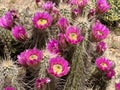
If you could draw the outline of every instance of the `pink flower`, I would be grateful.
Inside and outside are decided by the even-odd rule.
[[[21,53],[19,53],[21,54],[17,56],[18,60],[18,61],[21,65],[25,65],[26,67],[26,65],[31,66],[38,65],[42,59],[43,55],[42,51],[39,50],[35,48],[31,49],[28,49],[25,51]]]
[[[0,27],[2,27],[6,29],[9,29],[10,30],[13,24],[13,18],[11,13],[10,12],[6,12],[5,15],[3,15],[0,19]]]
[[[47,44],[46,49],[50,52],[55,54],[59,53],[59,48],[58,41],[54,39],[51,39]]]
[[[112,79],[115,75],[115,71],[112,69],[111,69],[106,73],[106,77],[109,79]]]
[[[50,78],[38,78],[37,80],[36,78],[35,84],[35,88],[38,89],[42,89],[45,85],[51,81]]]
[[[12,9],[10,11],[11,15],[12,13],[13,19],[19,18],[18,12],[16,10]]]
[[[52,11],[50,13],[53,18],[53,22],[59,21],[58,20],[60,16],[60,13],[58,9],[54,7]]]
[[[69,25],[69,23],[67,19],[63,17],[62,17],[58,20],[57,25],[62,32],[66,32],[65,31]]]
[[[78,7],[83,7],[87,5],[88,1],[89,0],[70,0],[70,3],[73,4],[80,6]]]
[[[90,9],[88,16],[88,18],[90,18],[95,15],[96,11],[95,9]]]
[[[42,1],[40,0],[35,0],[36,5],[39,7],[39,3]],[[41,6],[42,5],[40,5],[40,6]]]
[[[83,36],[80,35],[80,32],[78,28],[73,26],[69,26],[66,31],[65,34],[66,41],[71,44],[76,44],[80,43],[83,39]]]
[[[98,42],[104,39],[108,36],[109,32],[109,29],[98,21],[96,23],[92,25],[92,36],[94,40],[94,41]]]
[[[56,77],[61,77],[65,75],[69,72],[70,66],[69,68],[68,63],[64,58],[60,57],[54,57],[56,58],[51,58],[49,61],[49,67],[47,71],[48,71],[48,73]]]
[[[110,8],[110,7],[106,0],[97,0],[96,3],[97,3],[96,8],[98,10],[95,10],[99,13],[103,13],[102,14],[107,12]]]
[[[26,66],[27,66],[25,54],[27,52],[23,51],[25,52],[21,52],[20,55],[17,56],[19,64]]]
[[[52,18],[49,13],[45,12],[36,12],[33,17],[32,19],[33,23],[36,28],[41,30],[45,29],[51,25],[52,23]]]
[[[113,64],[111,61],[104,57],[99,57],[101,58],[97,58],[95,63],[96,63],[98,69],[102,71],[107,71],[111,69]]]
[[[29,66],[33,66],[37,64],[39,64],[42,59],[43,56],[42,51],[39,50],[35,48],[31,49],[26,50],[25,57],[26,55],[26,62]]]
[[[103,54],[107,48],[106,43],[104,42],[99,42],[96,47],[96,52],[99,54]]]
[[[69,3],[72,5],[78,5],[78,2],[77,4],[78,0],[69,0]]]
[[[115,90],[120,90],[120,83],[116,83],[115,86]]]
[[[43,4],[42,7],[44,9],[48,11],[51,11],[55,5],[56,4],[51,1],[45,1],[47,2]]]
[[[5,90],[16,90],[16,89],[10,86],[8,86],[3,89]]]
[[[12,34],[15,39],[21,41],[25,41],[27,39],[27,35],[25,30],[23,26],[17,25],[13,27],[12,30]]]
[[[81,14],[81,9],[77,8],[72,10],[72,14],[73,18],[75,18]]]
[[[89,0],[78,0],[78,6],[83,7],[87,5],[88,1]]]
[[[60,33],[58,35],[58,41],[60,48],[66,48],[67,46],[66,40],[64,34]]]
[[[40,0],[35,0],[36,3],[40,2]]]

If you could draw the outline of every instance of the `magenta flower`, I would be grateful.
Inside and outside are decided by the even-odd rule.
[[[75,18],[81,14],[81,9],[77,8],[72,10],[72,14],[73,18]]]
[[[58,35],[58,42],[60,47],[62,48],[66,48],[67,46],[66,40],[64,34],[60,33]]]
[[[38,7],[42,5],[40,5],[38,4],[42,1],[40,0],[35,0],[35,2]]]
[[[72,5],[78,5],[78,2],[77,4],[78,0],[69,0],[69,3]]]
[[[65,34],[66,41],[71,44],[76,44],[80,43],[83,39],[83,36],[80,35],[80,32],[78,28],[73,26],[69,26],[66,31]]]
[[[55,22],[59,19],[60,15],[60,13],[58,9],[54,7],[50,14],[52,15],[50,16],[52,16],[54,21],[52,22]]]
[[[87,5],[88,1],[89,0],[70,0],[70,4],[74,4],[80,7],[83,7]]]
[[[11,13],[10,12],[6,12],[5,15],[3,15],[0,19],[0,27],[2,27],[6,29],[9,29],[10,30],[13,24],[13,18]]]
[[[95,9],[91,9],[89,12],[88,17],[89,18],[93,17],[95,15],[96,11]]]
[[[49,61],[49,67],[47,71],[48,71],[48,73],[56,77],[61,77],[65,75],[69,72],[70,66],[69,68],[68,63],[64,58],[60,57],[54,57],[56,58],[51,58]]]
[[[116,83],[115,86],[115,90],[120,90],[120,83]]]
[[[27,66],[25,54],[27,52],[23,51],[25,52],[21,52],[20,55],[17,56],[19,64],[24,65],[22,66]]]
[[[36,3],[40,2],[40,0],[35,0]]]
[[[57,25],[62,32],[66,32],[65,31],[69,25],[69,23],[67,19],[63,17],[62,17],[58,20]]]
[[[106,73],[106,77],[109,79],[112,79],[115,75],[115,71],[112,69],[111,69]]]
[[[96,3],[97,3],[96,8],[98,10],[95,10],[99,13],[103,13],[102,14],[107,12],[110,8],[110,7],[106,0],[97,0]]]
[[[26,62],[29,66],[33,66],[37,64],[39,64],[42,59],[43,56],[42,51],[39,50],[35,48],[34,49],[30,49],[26,50],[25,57],[26,55]]]
[[[25,41],[27,39],[27,35],[25,30],[23,26],[17,25],[13,27],[12,30],[12,34],[15,39],[21,41]]]
[[[78,5],[79,7],[83,7],[87,5],[88,1],[89,0],[78,0]]]
[[[108,36],[109,32],[109,29],[98,21],[96,23],[92,25],[92,36],[94,40],[94,41],[98,42],[104,39]]]
[[[36,78],[35,84],[35,88],[38,90],[38,89],[42,89],[45,85],[51,81],[50,78],[38,78],[37,80]]]
[[[12,13],[13,19],[19,18],[18,12],[16,10],[12,9],[10,11],[11,15]]]
[[[8,86],[3,89],[5,90],[16,90],[16,89],[10,86]]]
[[[25,65],[26,67],[26,65],[31,66],[38,65],[42,59],[43,55],[42,51],[39,50],[35,48],[31,49],[28,49],[25,51],[21,53],[19,53],[21,54],[17,56],[18,60],[18,61],[21,65]]]
[[[36,12],[33,17],[32,20],[35,27],[36,28],[41,30],[45,29],[51,25],[52,23],[52,18],[49,13],[45,12]]]
[[[101,58],[97,58],[95,63],[96,63],[98,69],[102,71],[107,71],[111,69],[113,64],[111,61],[104,57],[99,57]]]
[[[42,7],[44,9],[48,11],[51,11],[55,5],[56,4],[51,1],[45,1],[47,2],[43,4]]]
[[[104,42],[99,42],[96,47],[96,52],[99,54],[103,54],[107,48],[106,43]]]
[[[47,44],[46,48],[50,53],[54,53],[55,54],[59,53],[59,45],[57,40],[53,39],[51,39]]]

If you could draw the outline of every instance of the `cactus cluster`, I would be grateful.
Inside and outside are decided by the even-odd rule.
[[[20,14],[26,14],[24,13],[20,13],[15,10],[8,10],[4,15],[0,17],[0,27],[5,29],[0,29],[0,39],[3,44],[3,58],[0,63],[1,67],[0,68],[0,90],[8,88],[15,88],[15,90],[74,90],[84,90],[90,86],[86,85],[86,82],[91,82],[91,86],[94,87],[93,90],[100,88],[100,90],[106,85],[108,81],[112,79],[115,75],[114,67],[113,66],[113,62],[103,55],[107,47],[104,41],[107,37],[110,31],[105,25],[100,22],[99,18],[107,12],[111,8],[107,0],[97,0],[93,2],[89,0],[65,0],[55,1],[35,0],[37,10],[30,18],[26,17],[30,15],[24,16],[25,15],[20,16]],[[98,78],[104,84],[96,83]],[[29,24],[31,30],[30,33],[27,27],[27,24]],[[31,21],[31,23],[26,23],[26,18],[31,19],[27,21],[29,22]],[[91,72],[90,67],[93,67]],[[94,81],[92,82],[93,78],[90,77],[94,77]],[[99,75],[101,77],[95,77]]]

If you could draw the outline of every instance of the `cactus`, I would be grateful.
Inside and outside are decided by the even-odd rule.
[[[41,79],[43,78],[50,77],[51,82],[48,84],[43,85],[41,84],[45,84],[40,82],[42,89],[40,90],[87,90],[87,86],[89,86],[89,85],[85,83],[90,80],[93,73],[94,69],[98,69],[95,66],[95,58],[100,56],[96,54],[95,47],[94,47],[97,42],[98,41],[94,41],[95,36],[90,34],[93,34],[93,26],[92,24],[100,19],[98,14],[104,14],[98,12],[93,14],[90,10],[96,8],[96,3],[92,3],[96,1],[97,0],[87,0],[81,4],[79,2],[83,0],[78,1],[75,5],[72,5],[72,2],[66,2],[72,0],[50,0],[48,1],[53,1],[57,4],[54,6],[50,5],[46,5],[46,7],[53,7],[49,10],[44,10],[42,6],[38,6],[37,10],[32,10],[34,9],[31,3],[31,7],[27,7],[26,4],[30,3],[28,2],[33,2],[33,0],[25,0],[23,6],[26,6],[24,8],[20,6],[22,10],[21,9],[20,15],[17,19],[13,20],[15,25],[21,24],[19,25],[24,25],[27,31],[31,31],[29,36],[25,42],[20,42],[13,39],[11,35],[11,31],[2,29],[0,31],[0,38],[1,42],[0,43],[3,43],[4,49],[4,53],[3,58],[5,58],[4,55],[6,55],[7,59],[3,59],[0,64],[1,65],[0,70],[0,90],[2,90],[7,86],[11,86],[15,88],[17,90],[32,90],[36,88],[36,81],[34,81],[38,78]],[[103,19],[109,21],[114,22],[112,21],[116,21],[120,20],[115,18],[119,18],[118,12],[119,8],[119,1],[111,1],[109,0],[109,4],[110,3],[118,4],[116,9],[112,9],[116,6],[115,5],[111,7],[107,14],[104,15]],[[27,53],[21,54],[21,58],[20,56],[18,60],[19,63],[12,62],[14,61],[12,60],[17,60],[16,57],[18,58],[18,54],[22,51],[26,49],[34,48],[34,47],[38,49],[43,50],[43,56],[41,60],[38,64],[31,66],[30,63],[37,62],[39,59],[37,55],[33,55],[36,53],[30,52],[32,53]],[[57,63],[59,67],[49,65],[49,59],[53,57],[64,57],[66,62],[70,63],[68,65],[64,64],[59,66],[59,60]],[[56,25],[58,20],[62,17],[66,18],[69,22],[69,24],[66,28],[64,32]],[[51,52],[47,52],[46,43],[49,39],[54,39],[58,40],[58,44],[53,44]],[[35,17],[35,20],[30,22],[32,16],[35,11],[46,12],[48,12],[46,16],[44,17]],[[99,28],[95,27],[94,30],[100,29],[101,30],[95,33],[96,37],[98,33],[98,38],[103,34],[102,29],[106,30],[105,26],[103,25],[98,24]],[[47,67],[49,70],[49,66],[54,70],[51,72],[56,74],[51,74],[48,69],[48,74],[47,71]],[[55,50],[57,46],[59,50],[58,50],[57,54],[53,54],[54,48]],[[48,26],[46,26],[49,22],[50,17],[46,19],[47,15],[52,17]],[[59,40],[58,34],[61,34],[63,37]],[[74,27],[69,33],[69,30],[70,26]],[[102,72],[101,75],[100,79],[105,76]],[[91,87],[97,85],[96,83],[92,83]],[[45,0],[42,0],[42,4],[46,4]],[[80,36],[85,39],[80,40]],[[111,12],[115,10],[117,10],[115,13]],[[101,83],[98,87],[102,87]],[[68,66],[70,71],[68,73]],[[41,27],[37,28],[36,25]],[[104,7],[100,9],[105,9],[105,7]],[[40,28],[44,26],[44,29]],[[78,28],[75,31],[74,28]],[[15,35],[19,35],[19,31],[18,33]],[[99,89],[96,86],[95,89]],[[20,58],[21,62],[21,64],[19,61]],[[115,16],[116,17],[111,17],[111,16]],[[110,16],[110,12],[112,13]],[[22,35],[20,35],[21,37],[22,39]],[[39,15],[43,16],[42,14]],[[88,15],[91,14],[90,16]],[[25,80],[24,78],[25,75]]]
[[[108,2],[109,2],[111,7],[109,11],[103,16],[103,19],[106,21],[111,21],[111,22],[115,21],[119,21],[120,19],[120,13],[119,15],[120,11],[120,0],[114,1],[116,0],[108,0]]]
[[[64,17],[70,22],[73,22],[70,20],[72,20],[71,16],[72,12],[71,14],[71,9],[70,5],[62,3],[58,4],[61,6],[59,6],[60,14]]]
[[[5,42],[3,43],[7,43],[5,44],[10,47],[11,46],[11,42],[13,39],[11,34],[9,30],[1,29],[0,32],[1,37],[0,38]]]
[[[5,60],[1,62],[0,73],[0,81],[1,79],[0,85],[0,89],[3,90],[4,87],[8,86],[12,86],[16,88],[18,90],[25,90],[21,82],[22,81],[22,77],[18,77],[22,75],[19,75],[22,73],[18,71],[20,71],[20,70],[14,63],[12,60]]]

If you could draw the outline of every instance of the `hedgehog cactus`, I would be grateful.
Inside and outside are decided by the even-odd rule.
[[[61,3],[60,2],[59,6],[60,4],[59,9],[61,16],[62,16],[68,20],[70,22],[72,22],[71,13],[72,15],[71,10],[71,8],[69,4]]]
[[[0,29],[0,33],[1,37],[0,38],[5,42],[3,43],[7,43],[7,45],[11,45],[10,44],[13,39],[11,34],[10,31],[4,29]]]
[[[19,77],[20,72],[19,71],[20,69],[16,66],[12,60],[3,60],[5,61],[1,62],[0,73],[0,77],[1,81],[0,84],[0,89],[3,90],[3,88],[4,88],[8,86],[12,86],[18,90],[25,90],[22,84],[22,83],[19,82],[23,80],[22,79],[22,78],[23,77]],[[21,80],[19,80],[20,78],[21,78]]]
[[[12,52],[9,54],[14,53],[15,53],[16,49],[15,51],[15,47],[14,47],[12,42],[16,42],[15,41],[12,36],[10,31],[9,30],[1,29],[0,30],[0,37],[1,41],[5,48],[6,47],[8,51],[8,52]],[[5,50],[4,52],[7,54]],[[10,50],[10,48],[11,48],[11,49]]]
[[[106,72],[100,69],[108,66],[106,62],[102,62],[107,60],[98,60],[95,58],[101,58],[99,52],[103,53],[107,47],[105,45],[101,45],[104,47],[97,47],[97,49],[93,49],[96,43],[102,42],[109,34],[109,29],[99,21],[100,16],[107,12],[109,8],[109,5],[106,0],[100,1],[102,0],[52,0],[48,1],[42,0],[34,0],[38,7],[38,9],[33,14],[33,10],[29,19],[29,14],[30,10],[25,10],[28,12],[26,16],[22,15],[23,22],[20,17],[17,17],[15,11],[11,11],[13,18],[13,23],[5,23],[9,21],[6,16],[5,22],[3,17],[1,24],[4,26],[4,24],[8,24],[12,30],[8,30],[2,29],[0,31],[0,40],[2,40],[5,55],[8,54],[7,59],[3,59],[0,64],[1,65],[0,70],[0,90],[6,89],[27,90],[86,90],[87,86],[89,86],[86,82],[92,82],[91,86],[94,87],[95,90],[99,88],[103,88],[101,84],[98,86],[98,83],[94,83],[99,79],[100,81],[104,82],[104,87],[108,81],[113,78],[115,74],[113,66],[110,63],[110,68]],[[29,37],[27,25],[30,26],[29,30],[31,30]],[[91,81],[92,76],[96,76],[95,79],[96,81]],[[13,52],[15,48],[16,52],[14,54]],[[18,63],[15,63],[15,60],[18,60]],[[95,73],[95,70],[97,70],[98,73]],[[26,19],[29,21],[26,23]],[[14,43],[18,44],[14,46]],[[111,63],[109,59],[107,61]],[[100,72],[100,78],[98,75]],[[39,12],[37,11],[39,8]],[[31,23],[29,23],[30,21],[31,19]],[[23,1],[26,2],[27,0]],[[93,63],[93,65],[90,64]],[[24,29],[23,27],[24,24]],[[13,28],[16,27],[18,28]],[[99,89],[102,90],[104,89]]]

